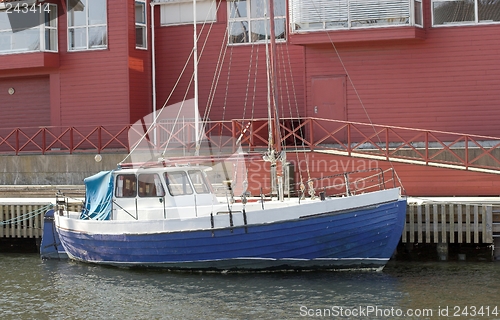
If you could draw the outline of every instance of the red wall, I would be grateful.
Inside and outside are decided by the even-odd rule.
[[[128,28],[123,26],[128,23],[128,6],[122,5],[114,5],[108,0],[108,48],[103,50],[89,50],[78,52],[67,52],[67,25],[66,14],[59,17],[60,91],[60,125],[68,126],[81,125],[99,125],[116,123],[120,124],[129,123],[129,106],[128,39]]]
[[[339,54],[337,56],[332,44],[312,45],[306,47],[307,90],[310,91],[311,78],[315,76],[338,74],[348,74],[347,99],[347,110],[348,120],[381,124],[485,135],[500,136],[500,128],[496,120],[500,117],[500,64],[497,56],[500,51],[500,25],[486,25],[484,26],[461,26],[434,28],[427,28],[425,40],[385,41],[335,44]],[[310,103],[312,98],[309,94],[306,101]]]
[[[0,78],[0,118],[3,124],[0,128],[33,127],[46,126],[50,125],[51,114],[50,113],[49,76],[31,76],[29,77]],[[13,88],[16,91],[12,95],[8,93],[9,88]]]

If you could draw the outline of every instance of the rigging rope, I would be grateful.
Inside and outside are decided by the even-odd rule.
[[[375,135],[378,139],[381,144],[382,140],[374,125],[372,120],[368,113],[359,93],[342,59],[338,50],[333,41],[329,32],[325,32],[335,52],[344,71],[354,91],[354,92],[360,103],[366,116],[374,131]],[[392,161],[388,160],[403,190],[405,189],[400,178],[395,169]],[[316,1],[315,0],[311,1],[318,14],[321,14],[321,12],[316,5]]]

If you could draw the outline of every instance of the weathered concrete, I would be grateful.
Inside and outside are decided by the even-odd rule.
[[[82,185],[84,178],[103,170],[110,170],[116,168],[118,163],[124,159],[127,154],[119,153],[107,153],[101,155],[102,159],[99,163],[95,159],[96,154],[79,154],[23,155],[18,156],[12,155],[8,155],[0,156],[0,184],[7,185]]]

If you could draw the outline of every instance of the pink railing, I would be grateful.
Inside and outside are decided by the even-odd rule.
[[[282,144],[288,150],[298,149],[302,150],[326,152],[349,156],[353,155],[378,159],[400,161],[428,165],[439,165],[462,169],[500,170],[500,138],[496,137],[409,128],[313,118],[286,118],[280,122],[279,133]],[[128,125],[121,125],[23,128],[0,129],[0,154],[36,154],[92,152],[96,153],[111,152],[129,152],[133,144],[129,145],[129,140],[136,141],[144,134],[143,128]],[[212,149],[234,150],[237,143],[250,152],[265,149],[268,142],[267,119],[209,122],[204,129],[205,135]],[[152,148],[156,149],[181,148],[188,150],[194,149],[194,124],[187,122],[182,124],[160,123],[145,138],[141,148]],[[157,144],[153,143],[153,131],[157,139]]]

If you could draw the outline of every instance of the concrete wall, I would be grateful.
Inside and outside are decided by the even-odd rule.
[[[110,170],[116,168],[118,163],[124,159],[126,154],[116,153],[118,154],[101,154],[102,159],[99,163],[95,161],[95,154],[50,155],[40,155],[0,156],[0,184],[9,185],[82,185],[84,178],[103,170]]]

